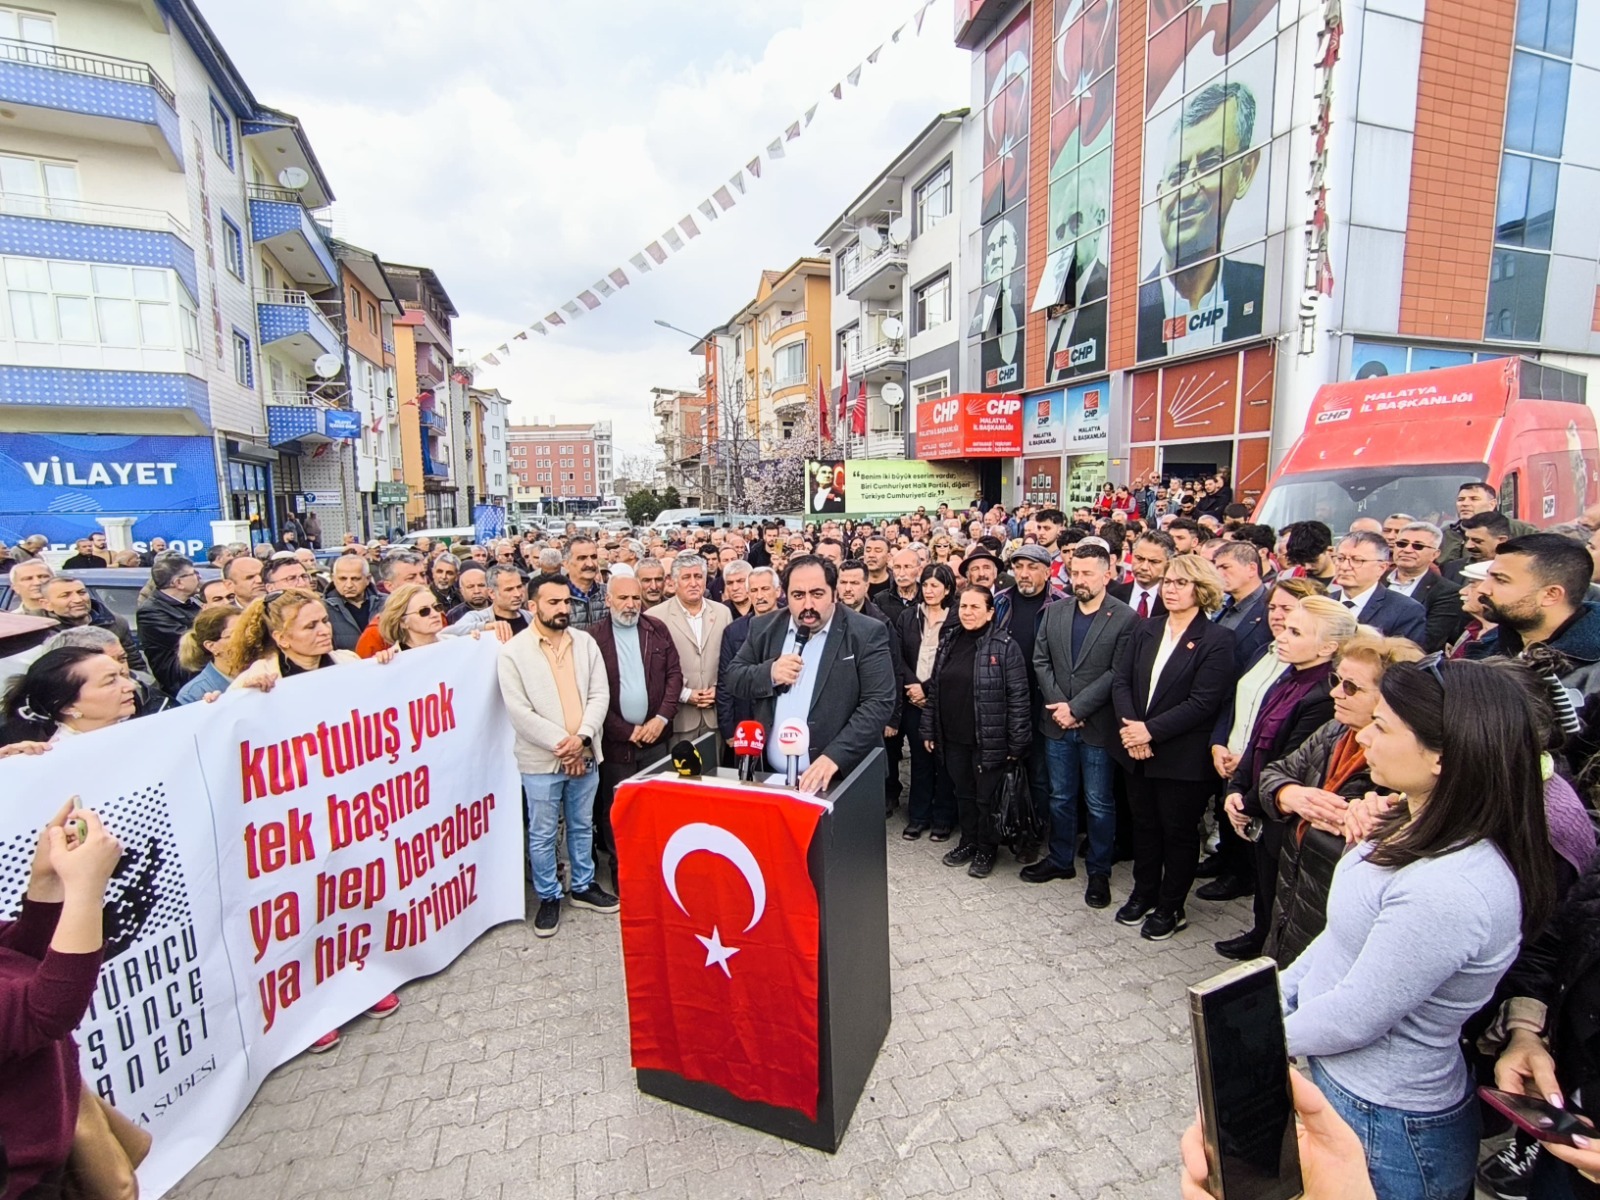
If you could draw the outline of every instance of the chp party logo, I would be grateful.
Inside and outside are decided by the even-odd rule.
[[[967,401],[966,410],[969,416],[984,417],[1005,417],[1015,415],[1021,411],[1023,401],[1017,396],[1001,396],[997,397],[978,395],[972,397]]]

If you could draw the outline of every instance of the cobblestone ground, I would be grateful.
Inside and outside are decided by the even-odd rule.
[[[1127,863],[1113,875],[1113,910],[1087,909],[1079,880],[1025,885],[1007,856],[984,882],[938,862],[943,846],[902,841],[898,817],[888,823],[894,1002],[890,1034],[839,1153],[829,1156],[644,1096],[635,1090],[628,1054],[625,996],[616,917],[567,910],[557,937],[541,941],[521,922],[492,930],[443,974],[406,987],[403,1008],[387,1021],[356,1020],[335,1052],[299,1058],[274,1072],[229,1136],[171,1195],[182,1200],[457,1200],[463,1198],[651,1197],[692,1200],[943,1195],[1063,1200],[1175,1197],[1178,1135],[1195,1110],[1184,987],[1222,968],[1211,942],[1242,931],[1250,919],[1247,899],[1221,905],[1190,899],[1188,929],[1164,944],[1148,943],[1110,918],[1128,892]]]

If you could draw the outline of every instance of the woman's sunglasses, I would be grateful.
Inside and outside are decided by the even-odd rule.
[[[429,604],[422,607],[410,614],[415,617],[429,617],[433,615],[440,614],[441,610],[438,606]]]

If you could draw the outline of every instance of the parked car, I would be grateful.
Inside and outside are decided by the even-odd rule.
[[[125,620],[132,629],[137,629],[136,613],[140,592],[150,580],[150,571],[145,568],[87,568],[64,573],[83,581],[92,595]],[[8,612],[19,608],[21,601],[7,579],[0,586],[0,610]],[[208,565],[201,565],[197,567],[203,581],[220,578],[220,571]]]
[[[398,544],[408,548],[414,546],[417,540],[425,537],[437,541],[441,541],[452,547],[471,545],[475,540],[475,526],[470,526],[432,528],[419,530],[410,533]]]

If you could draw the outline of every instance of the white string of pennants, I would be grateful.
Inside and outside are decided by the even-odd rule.
[[[696,212],[707,222],[714,222],[737,203],[734,194],[745,195],[748,180],[762,180],[764,166],[786,157],[786,144],[797,139],[812,122],[822,104],[820,100],[807,109],[703,201],[627,260],[635,273],[641,275],[667,263],[669,256],[682,252],[703,231],[695,218]],[[516,343],[527,341],[530,334],[548,336],[601,306],[609,298],[633,282],[623,265],[608,271],[587,288],[520,331],[477,361],[495,367],[513,352]],[[865,66],[876,64],[886,46],[901,43],[909,28],[920,37],[928,11],[937,0],[921,0],[912,15],[894,30],[887,42],[876,46],[826,94],[841,102],[848,88],[858,87]]]

